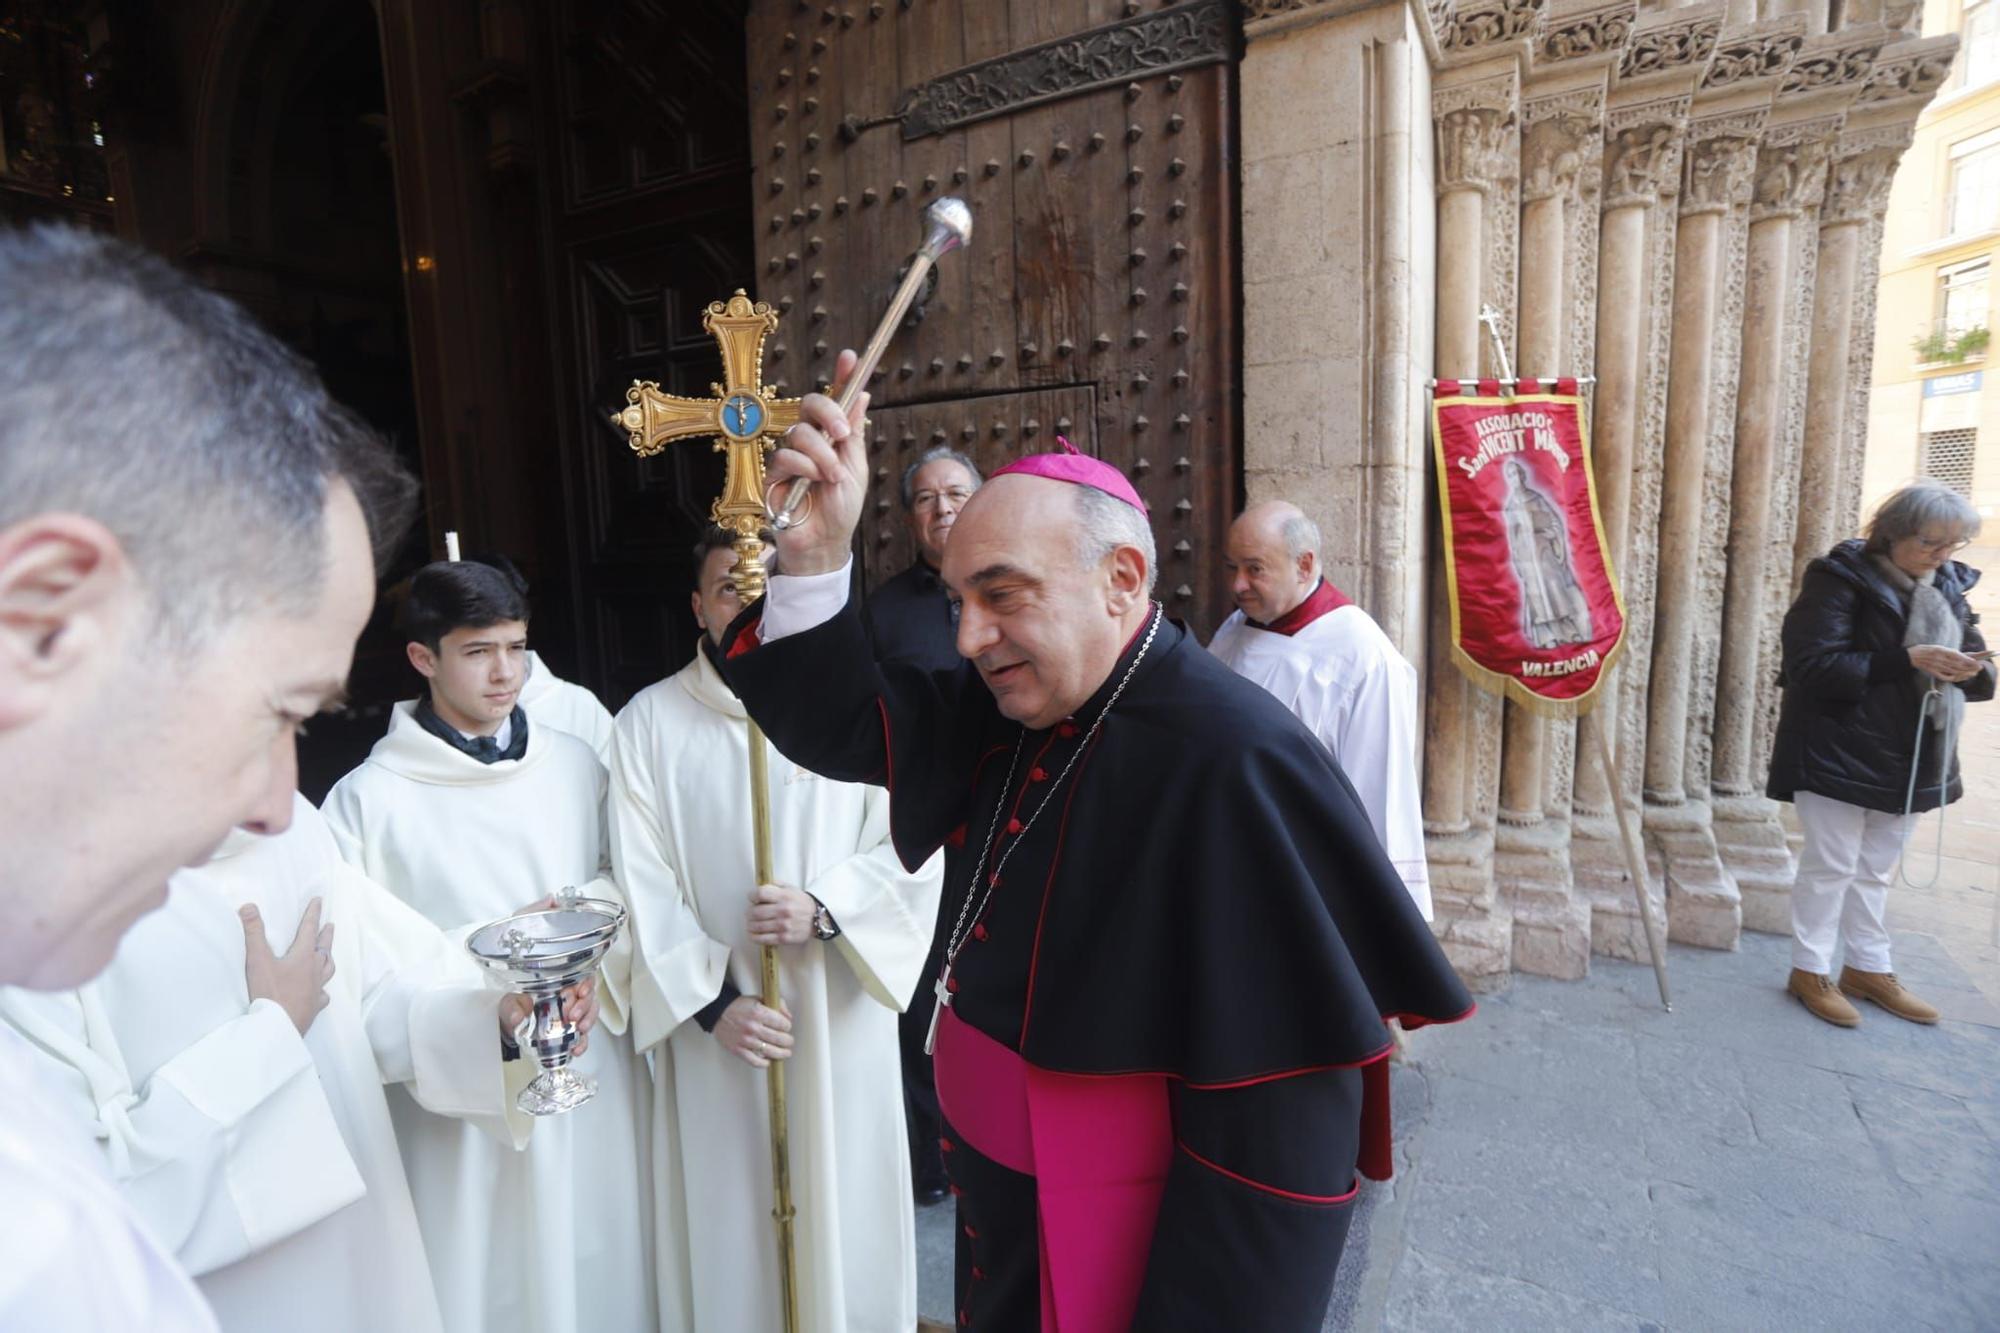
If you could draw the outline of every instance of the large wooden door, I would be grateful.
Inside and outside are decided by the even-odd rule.
[[[770,351],[770,377],[795,394],[823,384],[840,349],[866,340],[922,234],[921,211],[943,193],[965,196],[976,214],[972,245],[944,260],[936,290],[890,350],[874,384],[875,503],[861,543],[871,585],[911,558],[895,495],[902,467],[931,443],[953,443],[989,467],[1016,454],[1054,448],[1057,434],[1124,469],[1149,504],[1161,553],[1160,594],[1169,611],[1207,634],[1225,611],[1215,575],[1223,534],[1240,493],[1235,175],[1232,120],[1236,20],[1226,0],[1143,6],[1118,0],[751,0],[748,23],[749,109],[757,291],[784,314]]]
[[[608,419],[634,379],[656,380],[671,391],[705,395],[719,370],[714,342],[700,329],[703,307],[747,282],[753,265],[748,192],[749,148],[742,7],[731,0],[579,0],[543,7],[542,122],[555,159],[544,187],[562,412],[558,425],[565,480],[580,674],[616,709],[635,692],[691,659],[698,633],[687,607],[693,574],[690,553],[722,481],[721,461],[702,444],[682,444],[651,460],[638,460]]]
[[[841,5],[711,0],[580,0],[543,9],[541,118],[553,160],[544,185],[552,309],[563,409],[559,422],[581,674],[614,706],[692,655],[688,552],[720,483],[720,461],[702,445],[679,444],[655,460],[634,460],[606,418],[635,377],[702,394],[720,369],[699,321],[703,306],[744,285],[783,312],[766,375],[792,395],[823,384],[841,347],[865,341],[921,236],[922,208],[946,192],[966,196],[976,213],[975,241],[943,264],[937,286],[891,349],[874,386],[875,494],[861,549],[871,585],[911,558],[895,491],[903,466],[927,445],[950,442],[991,466],[1065,437],[1126,470],[1151,507],[1161,555],[1160,597],[1205,635],[1223,614],[1215,573],[1223,532],[1239,496],[1236,198],[1231,115],[1236,32],[1228,0],[1139,7],[1119,0],[856,0]]]

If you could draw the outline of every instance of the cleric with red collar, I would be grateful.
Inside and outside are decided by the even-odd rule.
[[[730,627],[726,674],[749,710],[788,757],[828,777],[888,785],[894,843],[907,865],[948,846],[935,1059],[947,1163],[958,1199],[957,1308],[962,1327],[1090,1332],[1128,1328],[1317,1329],[1324,1316],[1360,1172],[1387,1176],[1387,1014],[1413,1024],[1464,1017],[1472,1006],[1382,851],[1356,796],[1320,744],[1268,694],[1229,672],[1151,602],[1155,547],[1140,497],[1117,470],[1075,453],[1029,456],[997,471],[958,517],[941,574],[960,606],[958,667],[933,671],[875,660],[860,609],[848,600],[850,543],[870,478],[859,401],[850,416],[813,394],[770,472],[815,481],[811,517],[779,536],[781,569],[765,598]]]

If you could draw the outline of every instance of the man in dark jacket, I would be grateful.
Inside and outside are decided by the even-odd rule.
[[[900,499],[918,554],[907,569],[881,584],[867,599],[867,612],[877,654],[882,660],[906,662],[927,670],[953,671],[959,667],[956,614],[939,575],[945,544],[960,509],[983,482],[972,458],[946,445],[924,451],[902,474]],[[947,1198],[948,1183],[938,1145],[943,1132],[930,1059],[923,1050],[929,1007],[913,1003],[900,1019],[904,1095],[916,1201],[926,1206]],[[924,970],[927,977],[936,975],[938,964],[934,957]]]
[[[1845,997],[1866,998],[1904,1019],[1934,1024],[1938,1012],[1902,986],[1892,970],[1884,918],[1887,891],[1915,816],[1958,799],[1963,791],[1954,744],[1964,702],[1992,699],[1996,681],[1966,596],[1979,573],[1948,558],[1979,529],[1978,514],[1964,498],[1942,486],[1921,482],[1890,497],[1871,520],[1867,540],[1847,540],[1811,564],[1783,626],[1782,702],[1768,787],[1771,798],[1794,802],[1805,837],[1793,892],[1794,964],[1787,988],[1816,1016],[1842,1027],[1859,1023],[1859,1013]],[[1845,962],[1837,989],[1828,976],[1835,945],[1845,941]]]
[[[945,545],[960,510],[983,481],[971,457],[945,445],[925,450],[901,475],[900,503],[916,546],[916,557],[905,571],[883,582],[867,599],[867,611],[878,655],[884,660],[904,661],[931,670],[956,670],[960,660],[956,645],[956,620],[939,574]]]

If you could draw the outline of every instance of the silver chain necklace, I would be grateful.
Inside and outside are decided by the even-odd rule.
[[[969,937],[968,921],[974,923],[982,916],[1013,850],[1021,844],[1087,749],[1149,651],[1163,616],[1163,609],[1155,602],[1146,633],[1138,651],[1113,692],[1025,824],[1001,854],[974,908],[973,892],[985,877],[985,867],[1003,811],[1007,808],[1013,780],[1025,741],[1026,727],[1021,728],[1007,774],[963,904],[950,935],[940,975],[934,985],[935,1002],[924,1045],[925,1055],[932,1055],[943,1010],[951,1004],[949,984],[957,956]]]

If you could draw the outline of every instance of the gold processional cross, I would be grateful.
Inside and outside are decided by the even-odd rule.
[[[800,399],[780,398],[762,382],[762,347],[780,318],[767,302],[752,302],[740,287],[726,302],[711,302],[703,317],[703,328],[717,340],[723,360],[724,381],[711,385],[713,398],[690,398],[664,393],[654,381],[637,381],[627,392],[628,407],[611,415],[612,423],[627,430],[630,446],[639,457],[653,457],[673,441],[695,437],[715,437],[714,449],[728,454],[724,488],[711,510],[712,521],[734,534],[738,560],[731,573],[739,595],[747,604],[764,592],[761,533],[768,523],[765,495],[765,455],[788,428],[800,419]]]
[[[708,305],[702,324],[720,345],[725,380],[711,386],[712,398],[689,398],[663,393],[655,381],[638,381],[627,392],[627,407],[610,415],[613,424],[626,430],[631,448],[641,457],[652,457],[678,439],[715,436],[714,448],[728,454],[724,490],[710,509],[713,522],[733,533],[737,560],[731,571],[732,584],[745,604],[758,600],[765,592],[762,533],[767,525],[765,453],[800,416],[800,400],[780,398],[762,383],[762,347],[780,318],[766,302],[752,302],[740,287],[727,301]],[[795,1233],[795,1208],[790,1187],[789,1120],[783,1061],[771,1061],[767,1073],[774,1202],[781,1285],[780,1301],[786,1333],[800,1329]],[[754,872],[758,884],[774,883],[767,743],[755,719],[747,719]],[[766,945],[760,951],[762,1003],[775,1009],[782,1005],[776,948]]]
[[[766,505],[765,451],[800,418],[800,400],[779,398],[762,384],[762,346],[779,319],[767,303],[753,303],[740,288],[728,301],[709,304],[702,323],[721,346],[725,382],[711,386],[714,398],[698,399],[662,394],[656,382],[637,382],[627,393],[628,406],[610,416],[613,424],[627,431],[631,448],[642,457],[654,456],[673,440],[696,436],[717,436],[715,448],[727,451],[726,487],[710,511],[714,522],[734,533],[737,559],[730,578],[746,604],[765,593],[761,534],[767,522],[781,527],[802,521],[812,493],[795,478],[774,518]],[[842,413],[850,411],[938,259],[970,239],[973,215],[962,199],[941,196],[924,210],[925,240],[912,259],[889,306],[847,378],[836,405]],[[767,1069],[774,1192],[773,1218],[777,1228],[784,1330],[796,1333],[800,1326],[788,1140],[789,1132],[783,1061],[772,1061]],[[772,884],[771,820],[765,739],[754,718],[748,720],[754,868],[758,884]],[[761,951],[763,1004],[780,1007],[777,950],[767,945]]]

